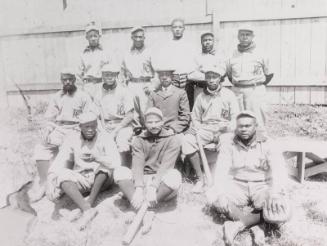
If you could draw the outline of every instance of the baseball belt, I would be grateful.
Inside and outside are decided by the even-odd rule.
[[[263,82],[256,82],[258,83],[249,84],[245,84],[237,83],[239,84],[234,84],[235,87],[242,88],[247,88],[254,87],[266,84]]]
[[[144,82],[151,82],[151,77],[141,77],[137,78],[132,78],[128,81],[131,82],[135,83]]]
[[[87,78],[83,79],[84,83],[101,83],[102,82],[102,78]]]
[[[250,180],[252,181],[240,179],[234,177],[233,179],[240,182],[248,183],[252,183],[267,182],[271,180],[272,179],[268,179],[256,180]]]

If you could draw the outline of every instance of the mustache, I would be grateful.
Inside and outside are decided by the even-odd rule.
[[[70,94],[74,93],[77,89],[77,87],[73,84],[71,85],[64,85],[63,87],[63,91],[66,93]]]

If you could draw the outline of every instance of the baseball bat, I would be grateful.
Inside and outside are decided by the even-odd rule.
[[[203,146],[201,142],[201,140],[197,132],[196,133],[196,139],[199,149],[201,159],[205,174],[206,178],[207,177],[208,184],[210,187],[213,183],[213,180],[209,165],[204,151]],[[191,119],[194,126],[194,120],[192,116]]]
[[[124,245],[128,245],[131,243],[135,236],[139,228],[146,213],[148,208],[148,204],[147,203],[143,203],[143,204],[137,213],[133,221],[129,227],[128,230],[124,236],[122,242]]]

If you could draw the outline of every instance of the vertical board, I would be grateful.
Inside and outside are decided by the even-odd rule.
[[[310,104],[311,95],[310,88],[311,87],[303,87],[297,86],[299,87],[295,87],[295,104]]]
[[[316,86],[315,87],[311,87],[311,99],[310,104],[324,104],[325,102],[325,89],[324,87]]]
[[[269,28],[266,28],[266,32],[264,34],[266,38],[264,46],[264,48],[267,53],[267,55],[269,59],[271,71],[274,73],[274,77],[270,83],[272,85],[281,83],[281,40],[281,21],[279,20],[269,21]]]
[[[268,87],[267,88],[267,102],[270,104],[278,104],[282,103],[280,101],[281,98],[280,93],[280,87],[278,86],[270,86]]]
[[[298,83],[308,82],[306,81],[310,75],[310,60],[311,54],[310,56],[311,46],[311,20],[307,19],[298,19],[300,20],[296,20],[295,29],[295,81]]]
[[[285,87],[282,86],[280,90],[280,103],[283,104],[294,104],[295,100],[295,93],[294,88],[293,86],[289,86]]]
[[[284,20],[282,21],[281,22],[281,64],[280,62],[281,70],[281,81],[279,81],[283,84],[293,84],[295,83],[296,65],[295,67],[296,61],[296,45],[295,47],[296,39],[295,41],[296,33],[296,20]]]
[[[311,76],[318,78],[323,78],[326,74],[325,68],[326,64],[327,44],[327,19],[325,18],[314,18],[310,20],[312,24],[311,38],[312,42],[311,40],[310,66],[310,70],[309,72]]]

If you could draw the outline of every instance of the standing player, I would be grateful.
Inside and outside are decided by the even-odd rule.
[[[144,126],[144,113],[146,109],[148,102],[148,96],[153,87],[151,81],[154,76],[154,71],[152,67],[151,58],[148,48],[144,45],[145,37],[145,30],[141,27],[134,27],[131,31],[131,38],[133,43],[131,48],[126,53],[123,58],[122,67],[122,74],[130,90],[133,94],[134,98],[135,120],[140,126]]]
[[[101,70],[103,65],[109,62],[108,55],[104,50],[104,49],[100,43],[100,39],[102,34],[101,28],[94,22],[92,22],[86,26],[85,33],[86,38],[88,42],[88,46],[84,50],[81,56],[80,64],[78,70],[78,78],[82,81],[84,90],[91,95],[94,95],[95,84],[102,82],[101,75]]]
[[[259,126],[264,129],[266,121],[266,84],[268,84],[274,75],[270,70],[269,61],[264,54],[265,53],[259,51],[254,42],[254,30],[250,27],[241,27],[238,31],[238,38],[239,42],[237,49],[227,63],[227,75],[233,86],[232,90],[233,90],[237,97],[240,105],[240,110],[249,110],[254,112]]]

